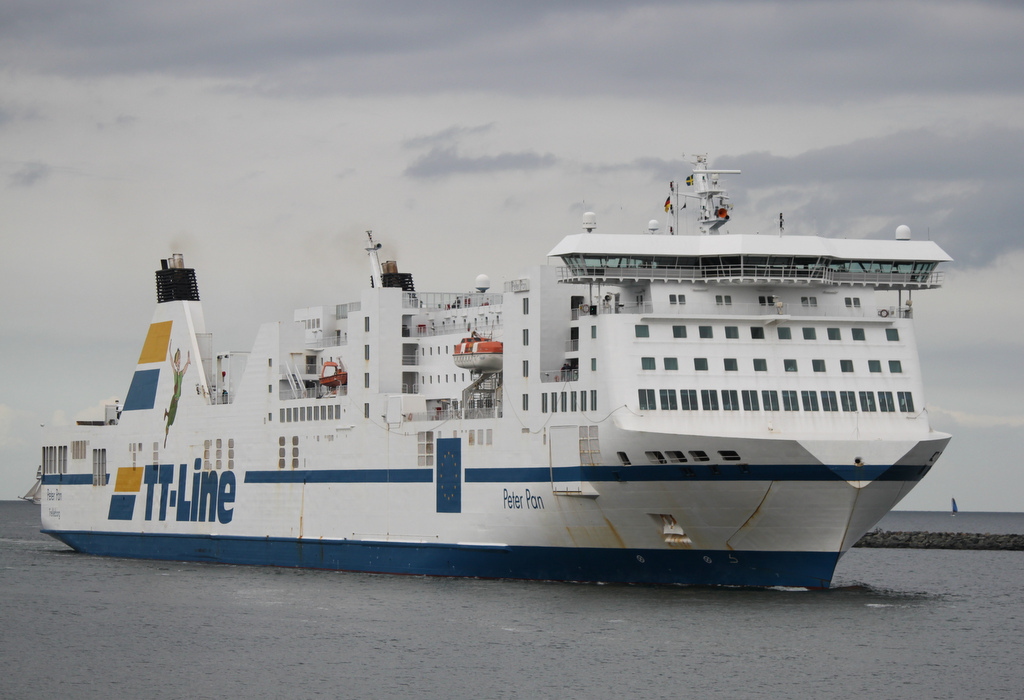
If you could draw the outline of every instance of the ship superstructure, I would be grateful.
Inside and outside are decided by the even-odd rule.
[[[623,582],[828,586],[837,560],[929,471],[950,438],[929,428],[913,326],[913,292],[940,286],[947,256],[934,242],[910,240],[904,227],[889,241],[724,233],[732,208],[715,171],[701,157],[686,185],[673,190],[665,209],[678,213],[680,196],[692,200],[702,235],[672,235],[652,224],[649,234],[597,234],[594,215],[585,216],[585,232],[565,237],[548,255],[555,264],[534,267],[494,292],[483,279],[471,292],[422,292],[394,262],[378,262],[379,245],[369,234],[371,284],[356,301],[299,309],[291,322],[264,324],[250,352],[216,354],[203,318],[195,272],[173,255],[157,273],[158,303],[127,396],[101,422],[50,431],[43,449],[43,530],[83,552],[123,556],[310,567],[390,573]]]

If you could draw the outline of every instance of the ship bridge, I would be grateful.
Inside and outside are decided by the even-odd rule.
[[[561,258],[564,265],[559,274],[561,282],[618,284],[629,282],[661,280],[747,284],[861,285],[883,290],[908,290],[937,288],[943,283],[943,273],[935,269],[938,264],[953,260],[932,241],[828,239],[810,236],[737,235],[713,236],[616,235],[584,233],[566,237],[547,256]]]

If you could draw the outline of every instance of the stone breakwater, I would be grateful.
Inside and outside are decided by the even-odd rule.
[[[877,530],[866,534],[853,546],[860,547],[980,550],[1024,551],[1024,534],[994,534],[939,532],[889,532]]]

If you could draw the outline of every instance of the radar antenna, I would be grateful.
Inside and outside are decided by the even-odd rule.
[[[371,270],[371,275],[370,280],[372,288],[376,286],[377,281],[381,280],[382,272],[381,266],[378,255],[378,251],[382,246],[382,244],[374,242],[372,236],[372,230],[366,230],[369,241],[369,246],[365,248],[370,258]]]

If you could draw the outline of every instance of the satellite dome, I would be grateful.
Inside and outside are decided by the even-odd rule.
[[[597,227],[596,214],[593,212],[585,212],[582,219],[584,231],[591,232]]]
[[[905,225],[900,225],[896,228],[895,235],[896,240],[911,240],[911,231],[909,227]]]
[[[484,274],[481,274],[476,277],[475,284],[476,290],[481,293],[486,292],[489,288],[491,283],[488,275]]]
[[[648,222],[648,232],[652,234],[656,234],[660,229],[660,225],[659,220],[653,219]]]

